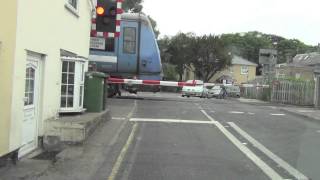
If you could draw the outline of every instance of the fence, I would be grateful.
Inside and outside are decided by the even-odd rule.
[[[304,82],[284,81],[276,81],[276,83],[273,83],[272,88],[271,98],[271,102],[286,104],[298,105],[309,106],[314,105],[314,92],[315,86],[314,82]]]
[[[270,101],[276,103],[296,105],[306,106],[310,106],[314,105],[314,94],[315,86],[314,82],[292,81],[286,80],[282,80],[280,81],[274,81],[270,87],[271,88],[265,87],[242,87],[241,89],[241,93],[242,97],[267,101]]]
[[[270,88],[268,87],[241,87],[241,96],[246,98],[253,99],[257,99],[265,101],[270,101]]]

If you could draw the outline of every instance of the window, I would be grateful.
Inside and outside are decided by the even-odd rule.
[[[124,53],[135,54],[136,52],[136,28],[131,27],[127,27],[125,28],[124,29],[124,34],[123,51]]]
[[[79,58],[66,57],[62,57],[62,73],[61,88],[60,107],[60,111],[61,113],[65,113],[82,112],[83,110],[83,106],[84,86],[84,78],[86,69],[85,62],[87,62],[83,59]]]
[[[68,0],[68,2],[73,8],[77,10],[78,9],[77,5],[78,7],[78,0]]]
[[[249,71],[248,66],[241,66],[241,74],[248,74]]]
[[[35,73],[35,69],[31,67],[30,67],[26,69],[26,73],[25,86],[25,100],[24,105],[27,106],[33,105],[34,101],[34,95]]]
[[[115,50],[115,39],[113,38],[107,38],[106,41],[106,51],[110,52],[114,52]]]
[[[64,108],[73,107],[73,103],[74,101],[73,99],[74,95],[75,69],[75,62],[67,61],[63,61],[62,70],[62,76],[61,95],[61,107]]]

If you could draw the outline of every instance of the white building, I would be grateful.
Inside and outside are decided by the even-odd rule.
[[[7,105],[1,104],[0,117],[2,122],[0,129],[0,157],[15,150],[20,149],[19,157],[37,148],[38,144],[38,138],[43,136],[45,132],[45,121],[51,119],[56,118],[60,112],[77,111],[82,111],[84,74],[87,69],[87,58],[89,55],[89,48],[91,21],[92,13],[94,9],[94,5],[91,0],[30,0],[26,1],[10,0],[4,0],[0,2],[0,16],[7,16],[10,18],[0,18],[0,36],[1,48],[0,57],[1,61],[0,68],[1,76],[5,76],[10,79],[5,86],[0,86],[0,97],[8,97]],[[1,85],[5,80],[5,78],[0,78]],[[12,69],[12,71],[6,71],[6,69]],[[13,38],[7,38],[8,35]]]

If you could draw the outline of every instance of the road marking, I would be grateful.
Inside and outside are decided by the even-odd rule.
[[[273,153],[263,145],[256,140],[247,133],[244,131],[234,123],[232,122],[228,122],[229,125],[234,129],[242,136],[248,140],[249,142],[266,155],[271,159],[278,164],[287,171],[293,176],[299,180],[308,180],[308,178],[303,174],[283,160],[279,157]]]
[[[249,112],[247,113],[250,115],[255,115],[255,113]]]
[[[210,116],[204,111],[201,111],[205,116],[213,122],[215,123],[215,124],[219,129],[235,146],[243,153],[254,163],[271,179],[274,180],[282,180],[283,178],[269,166],[257,156],[247,147],[240,142],[236,137],[225,128],[224,128],[222,124],[217,121]]]
[[[244,112],[234,111],[229,111],[230,114],[244,114]]]
[[[191,120],[187,120],[171,119],[160,119],[144,118],[131,118],[130,121],[135,122],[151,122],[168,123],[177,123],[194,124],[215,124],[211,121],[207,121]]]
[[[133,114],[136,109],[137,105],[137,100],[134,100],[134,105],[131,110],[127,116],[128,120],[129,119],[131,118]]]
[[[122,117],[112,117],[113,120],[126,120],[126,118]]]
[[[116,161],[116,162],[113,167],[110,176],[109,175],[108,180],[114,180],[116,177],[118,173],[124,159],[131,144],[132,144],[136,131],[137,131],[138,125],[136,122],[133,126],[132,130],[129,137],[128,138],[126,143],[122,149]]]
[[[272,114],[272,113],[269,115],[276,116],[285,116],[287,114]]]

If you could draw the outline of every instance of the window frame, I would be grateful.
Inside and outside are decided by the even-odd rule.
[[[243,65],[242,67],[241,65],[241,69],[240,72],[241,70],[241,75],[248,75],[249,73],[249,66]]]
[[[137,28],[135,27],[124,27],[123,30],[123,53],[128,54],[136,54],[137,52]],[[134,30],[134,40],[126,40],[126,35],[127,29],[131,29]],[[128,46],[125,46],[129,43],[133,43],[134,45],[133,51],[126,51],[129,49],[125,48]]]
[[[83,107],[84,94],[85,88],[84,90],[85,73],[87,70],[86,60],[77,58],[67,57],[62,57],[61,62],[61,82],[60,89],[61,87],[60,94],[60,113],[78,112],[82,112],[84,110]],[[74,68],[70,68],[70,64],[74,64]],[[72,103],[70,103],[70,102],[72,98]]]
[[[76,7],[71,3],[69,2],[70,0],[66,0],[65,5],[66,9],[67,9],[73,14],[77,17],[79,17],[79,2],[81,1],[77,0],[71,0],[72,1],[76,1]]]

